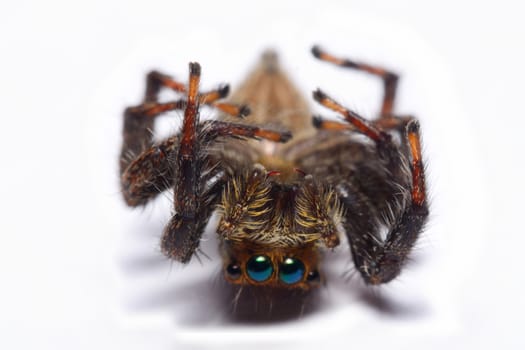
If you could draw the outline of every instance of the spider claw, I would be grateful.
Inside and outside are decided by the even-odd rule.
[[[407,124],[406,129],[408,133],[418,133],[420,128],[419,122],[417,120],[413,119]]]
[[[230,87],[229,84],[223,84],[225,85],[220,85],[218,89],[217,88],[218,95],[219,93],[220,98],[224,98],[228,95],[230,91]]]
[[[318,115],[314,115],[312,118],[312,124],[315,128],[320,129],[322,126],[323,121],[322,117]]]
[[[195,76],[200,76],[201,74],[201,67],[199,63],[195,62],[190,62],[189,66],[190,68],[190,75]]]
[[[319,59],[321,58],[322,52],[322,51],[318,45],[314,45],[311,49],[311,54],[312,52],[313,56]]]
[[[291,132],[287,131],[281,133],[281,137],[279,141],[280,142],[285,143],[289,141],[293,136]]]
[[[328,96],[319,88],[317,88],[313,93],[313,99],[322,104],[324,100],[328,99]]]
[[[251,114],[251,109],[246,105],[242,105],[239,107],[239,111],[238,116],[240,118],[244,118]]]

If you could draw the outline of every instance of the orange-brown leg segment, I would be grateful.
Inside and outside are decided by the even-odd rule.
[[[175,80],[168,75],[161,73],[157,71],[152,71],[147,75],[146,82],[146,91],[144,101],[144,103],[157,102],[159,93],[161,88],[164,87],[171,89],[177,92],[185,92],[186,90],[185,85]]]
[[[214,102],[226,96],[229,90],[224,88],[225,94],[219,90],[214,90],[204,93],[199,96],[199,104],[206,104],[218,109],[230,115],[243,118],[249,115],[250,111],[248,107],[244,105],[238,105],[227,103]],[[154,102],[148,102],[135,107],[128,108],[127,113],[153,118],[165,112],[177,110],[185,110],[187,99],[179,99],[179,100],[162,103]],[[223,94],[222,96],[218,94]]]
[[[200,78],[201,69],[199,64],[195,63],[190,63],[190,74],[187,105],[184,114],[184,118],[181,132],[179,148],[176,161],[177,165],[175,200],[175,211],[184,217],[193,218],[197,205],[196,201],[198,177],[195,160],[198,159],[197,127],[199,122],[198,107],[199,109],[198,89]]]
[[[409,148],[410,148],[411,158],[411,164],[410,164],[412,176],[412,188],[411,195],[413,204],[421,207],[425,206],[427,201],[423,162],[422,160],[420,139],[419,130],[419,123],[415,120],[411,120],[407,125],[406,129]]]
[[[357,130],[352,124],[339,122],[333,120],[325,119],[323,117],[316,115],[314,115],[312,121],[313,126],[318,129],[324,130],[339,131],[357,131]]]
[[[229,85],[222,85],[218,89],[205,93],[201,94],[199,98],[201,104],[206,104],[211,106],[225,113],[235,117],[244,118],[250,114],[250,109],[245,105],[238,105],[229,103],[225,103],[217,102],[217,100],[221,99],[227,96],[229,92]]]
[[[343,115],[346,121],[352,125],[357,131],[367,136],[377,142],[382,142],[388,140],[389,136],[376,127],[371,123],[356,113],[342,106],[319,89],[317,89],[313,94],[314,99],[322,105]],[[319,124],[323,126],[336,127],[336,123]],[[316,123],[320,123],[320,120]]]
[[[399,78],[397,74],[380,67],[374,66],[364,63],[354,61],[347,59],[334,56],[326,52],[317,46],[312,47],[312,54],[319,59],[342,67],[356,69],[382,78],[384,85],[384,94],[381,109],[380,116],[387,118],[393,114],[393,110],[395,98],[396,97],[397,85]]]
[[[265,139],[271,141],[284,143],[291,139],[292,135],[289,131],[282,131],[282,132],[250,125],[238,124],[227,122],[212,120],[203,123],[203,129],[205,133],[205,138],[211,140],[223,136],[228,136],[258,139]]]

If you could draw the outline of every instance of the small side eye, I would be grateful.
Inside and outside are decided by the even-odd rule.
[[[305,268],[303,263],[299,259],[293,258],[285,258],[283,262],[279,265],[279,276],[280,280],[287,284],[294,284],[302,280],[305,272]]]
[[[307,277],[307,281],[312,282],[319,282],[320,278],[319,272],[317,270],[313,270],[308,273],[306,279]]]
[[[226,272],[229,278],[230,278],[233,280],[234,280],[238,279],[241,275],[242,271],[241,272],[241,267],[236,263],[230,263],[226,268]]]
[[[273,273],[274,269],[270,258],[264,255],[258,255],[250,258],[246,265],[246,270],[249,278],[257,282],[261,282],[265,281],[270,278]]]

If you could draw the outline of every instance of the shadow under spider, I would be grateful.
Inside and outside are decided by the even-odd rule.
[[[339,294],[343,289],[348,297],[334,302],[326,286],[306,292],[301,290],[275,289],[262,287],[248,286],[241,287],[229,284],[223,277],[222,272],[215,269],[209,276],[209,264],[221,266],[221,262],[217,252],[218,242],[213,234],[207,234],[200,248],[210,256],[210,261],[205,257],[201,257],[203,266],[187,266],[183,269],[204,269],[197,279],[188,280],[172,278],[178,273],[172,270],[168,279],[154,288],[146,290],[128,304],[132,309],[148,311],[155,310],[172,310],[174,318],[187,325],[209,325],[225,323],[266,324],[298,320],[326,307],[337,307],[338,303],[365,303],[373,310],[386,317],[421,317],[429,310],[418,301],[408,304],[399,300],[384,292],[384,287],[368,287],[356,276],[349,280],[341,276],[340,269],[329,268],[326,272],[326,283]],[[172,264],[177,264],[166,259],[157,251],[152,251],[146,254],[133,253],[120,262],[120,269],[131,279],[138,275],[163,272]],[[342,266],[341,256],[325,258],[325,265]],[[142,241],[144,237],[138,238],[144,229],[143,225],[136,231],[137,227],[131,228],[130,237]],[[181,271],[182,277],[186,271]]]
[[[356,270],[349,279],[336,275],[333,270],[327,277],[332,289],[347,291],[353,298],[352,302],[357,303],[363,303],[367,305],[371,311],[375,311],[382,316],[388,317],[405,318],[418,318],[423,317],[428,314],[429,310],[428,306],[420,299],[407,301],[406,298],[400,298],[392,294],[389,285],[372,286],[366,285],[360,278]]]
[[[228,285],[227,293],[223,302],[230,300],[227,318],[231,322],[254,323],[273,323],[290,321],[302,318],[314,312],[320,308],[320,295],[319,290],[306,291],[269,288],[265,287],[245,286],[241,287],[237,286]],[[228,282],[221,282],[226,285]]]
[[[319,307],[319,294],[317,290],[307,293],[303,292],[255,287],[240,287],[231,285],[220,275],[214,278],[201,279],[192,283],[182,283],[176,286],[170,283],[138,298],[129,306],[136,310],[172,310],[177,321],[187,325],[205,325],[222,324],[226,321],[233,324],[238,323],[276,323],[296,320],[311,313]]]

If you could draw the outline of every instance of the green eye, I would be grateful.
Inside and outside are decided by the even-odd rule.
[[[303,263],[299,259],[291,258],[286,258],[281,264],[279,268],[279,278],[286,284],[293,284],[298,282],[302,280],[305,272],[305,268]]]
[[[257,282],[262,282],[270,278],[273,273],[273,268],[272,263],[269,257],[262,255],[257,255],[259,256],[254,256],[249,259],[246,265],[246,270],[249,277],[253,280]]]

